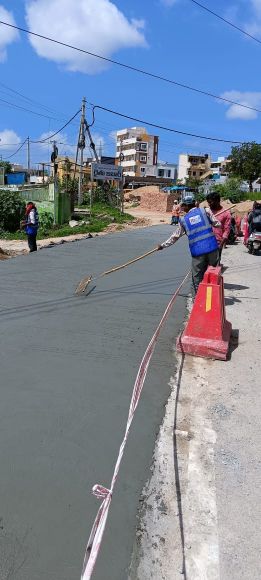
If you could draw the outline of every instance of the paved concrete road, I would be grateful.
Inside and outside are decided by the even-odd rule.
[[[99,504],[89,491],[95,482],[109,486],[125,424],[134,380],[142,355],[171,295],[182,279],[190,263],[185,239],[181,240],[178,245],[100,281],[94,291],[87,297],[78,298],[73,295],[75,287],[80,278],[89,273],[99,272],[121,263],[150,249],[169,235],[172,230],[168,225],[91,239],[46,250],[0,263],[0,316],[1,320],[0,455],[1,472],[0,485],[0,578],[14,580],[79,580],[86,541]],[[126,580],[134,538],[139,494],[148,476],[156,436],[169,392],[168,382],[175,369],[173,343],[184,317],[186,302],[183,292],[157,347],[140,406],[134,424],[113,502],[95,577],[99,580]]]

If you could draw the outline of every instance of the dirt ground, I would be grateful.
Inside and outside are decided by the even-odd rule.
[[[165,223],[169,224],[171,220],[171,213],[169,212],[162,212],[154,210],[145,209],[141,209],[140,207],[131,208],[132,207],[125,209],[133,216],[138,219],[144,219],[148,221],[148,225],[158,225],[164,223]]]

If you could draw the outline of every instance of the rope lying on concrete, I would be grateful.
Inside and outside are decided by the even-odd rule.
[[[105,528],[114,489],[117,479],[120,467],[131,426],[140,398],[146,377],[149,366],[155,347],[158,338],[160,334],[161,330],[169,316],[173,305],[181,289],[187,280],[191,272],[190,269],[172,297],[155,332],[152,337],[143,357],[137,374],[133,390],[125,433],[119,452],[114,470],[110,488],[108,489],[101,485],[94,485],[92,492],[96,497],[103,500],[98,512],[88,541],[83,566],[81,580],[87,580],[91,579],[99,552]]]

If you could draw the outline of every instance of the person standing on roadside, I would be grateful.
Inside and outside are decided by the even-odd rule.
[[[184,210],[185,215],[180,218],[178,227],[168,240],[158,246],[158,250],[162,250],[176,243],[180,237],[185,233],[188,237],[189,245],[192,258],[192,280],[194,293],[196,294],[200,283],[202,281],[208,266],[217,266],[219,261],[219,250],[217,241],[212,228],[213,227],[217,228],[221,226],[220,222],[216,219],[209,208],[204,209],[196,207],[194,196],[186,196],[181,204],[181,209]]]
[[[213,225],[213,231],[218,243],[219,251],[219,261],[220,261],[223,248],[225,248],[229,237],[231,226],[231,214],[229,210],[223,212],[218,218],[221,224],[221,227],[217,228]],[[220,194],[215,192],[210,192],[206,198],[209,206],[214,216],[220,212],[224,209],[220,202]]]
[[[37,245],[36,241],[39,224],[39,220],[37,208],[33,202],[28,202],[26,206],[25,219],[22,223],[25,229],[25,233],[27,234],[29,250],[31,252],[29,253],[37,251]]]
[[[175,200],[173,205],[172,212],[172,216],[171,225],[176,225],[179,223],[180,211],[180,207],[177,200]]]

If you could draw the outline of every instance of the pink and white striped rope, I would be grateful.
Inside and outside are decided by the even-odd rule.
[[[119,452],[112,479],[110,489],[108,489],[100,485],[95,485],[91,492],[98,498],[103,500],[98,512],[87,544],[82,573],[81,580],[87,580],[91,579],[100,548],[105,528],[114,489],[117,479],[121,463],[134,415],[138,405],[144,384],[151,359],[160,333],[171,311],[173,305],[180,291],[190,274],[190,270],[172,297],[155,332],[152,337],[143,357],[137,374],[133,390],[125,433]]]

